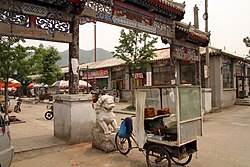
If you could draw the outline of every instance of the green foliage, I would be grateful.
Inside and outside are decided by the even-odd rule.
[[[132,70],[146,67],[151,59],[155,56],[154,50],[154,45],[157,41],[157,38],[150,39],[152,38],[149,34],[137,31],[137,30],[130,29],[128,33],[126,33],[123,29],[121,32],[119,41],[120,45],[115,47],[116,51],[115,50],[114,56],[125,61],[126,63]]]
[[[60,60],[59,52],[55,48],[51,46],[47,48],[45,48],[41,43],[38,48],[34,48],[35,52],[33,58],[32,56],[33,71],[36,73],[41,74],[41,76],[38,80],[38,82],[42,83],[51,84],[60,79],[62,75],[61,70],[58,66],[55,65],[58,60]]]
[[[215,113],[221,112],[219,111],[221,110],[214,108],[212,108],[209,112],[210,114]]]
[[[155,55],[154,50],[155,52],[154,45],[156,42],[157,44],[157,38],[153,38],[152,40],[150,35],[146,33],[137,31],[137,30],[130,29],[128,33],[126,33],[123,29],[121,32],[119,41],[120,45],[115,47],[116,51],[113,53],[115,58],[116,57],[123,60],[124,60],[129,67],[133,75],[138,69],[138,71],[143,69],[146,68],[149,63],[149,62]],[[135,80],[133,76],[132,78],[132,84],[131,88],[132,96],[132,104],[133,108],[135,103],[134,98],[134,86]]]
[[[243,39],[243,41],[247,47],[250,47],[250,38],[248,37],[247,37]]]
[[[243,41],[247,47],[250,47],[250,38],[248,37],[247,37],[243,39]],[[249,53],[250,55],[250,51],[249,49]]]
[[[27,59],[28,55],[29,55],[28,51],[31,47],[24,47],[19,44],[20,41],[25,42],[22,38],[12,37],[6,37],[4,36],[0,38],[0,51],[1,49],[0,56],[0,67],[1,65],[0,72],[0,77],[4,78],[8,78],[11,77],[19,80],[24,78],[27,76],[29,69],[28,71],[27,64],[29,63],[29,59]],[[17,73],[14,77],[14,71],[17,71]]]
[[[126,107],[125,110],[131,111],[135,111],[136,109],[136,107],[132,105],[130,105]]]
[[[28,55],[27,49],[28,51],[29,47],[24,47],[20,45],[19,41],[25,42],[22,38],[1,36],[0,39],[0,76],[3,80],[4,79],[5,84],[4,86],[6,91],[4,93],[5,99],[5,103],[4,105],[6,106],[5,110],[5,114],[8,114],[8,100],[7,102],[8,91],[7,86],[8,88],[8,79],[11,77],[19,80],[20,82],[20,77],[23,77],[19,70],[24,69],[26,68],[26,64],[29,60],[25,59]],[[15,71],[17,71],[17,75],[13,76]]]

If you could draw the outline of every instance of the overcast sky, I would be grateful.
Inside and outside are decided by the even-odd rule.
[[[248,54],[249,49],[245,46],[243,42],[243,38],[250,35],[250,20],[249,18],[250,0],[208,0],[209,27],[209,31],[211,31],[211,46],[213,46],[220,49],[224,49],[242,54]],[[115,26],[103,23],[97,22],[97,47],[105,49],[109,51],[114,51],[115,46],[119,45],[119,40],[120,32],[122,28]],[[205,22],[202,18],[205,8],[205,0],[186,0],[185,14],[183,22],[187,23],[191,22],[193,26],[193,8],[196,3],[199,8],[199,16],[200,30],[205,31]],[[88,23],[80,26],[80,48],[86,50],[90,50],[94,48],[94,33],[93,29],[94,25],[92,23]],[[38,46],[41,42],[46,46],[55,46],[60,52],[68,49],[68,44],[63,44],[59,43],[42,41],[26,40],[27,41],[25,45],[34,45]],[[161,48],[166,47],[159,39],[156,48]],[[174,1],[183,3],[185,1],[179,0]]]

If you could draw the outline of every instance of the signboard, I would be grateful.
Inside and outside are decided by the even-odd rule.
[[[208,77],[208,66],[206,65],[204,65],[204,78],[207,79]]]
[[[84,73],[83,79],[87,79],[88,77],[88,79],[103,78],[107,78],[109,77],[108,73],[108,69],[99,69],[95,70],[92,70]]]
[[[95,20],[123,27],[136,29],[142,31],[149,33],[158,35],[170,38],[175,38],[175,33],[174,24],[173,20],[169,19],[151,11],[152,10],[147,10],[140,8],[135,5],[130,4],[115,0],[111,2],[113,3],[109,3],[109,1],[87,1],[85,4],[84,11],[81,13],[84,18],[86,16],[91,17]]]
[[[144,78],[143,75],[143,73],[135,73],[134,79],[135,78]]]
[[[152,86],[152,72],[146,72],[146,86]]]

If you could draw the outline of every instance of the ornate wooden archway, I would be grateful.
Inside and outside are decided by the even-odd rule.
[[[78,83],[79,77],[78,73],[79,47],[79,26],[82,22],[84,17],[88,17],[95,20],[123,27],[136,29],[153,34],[157,35],[162,37],[164,43],[168,43],[172,44],[172,54],[181,55],[185,54],[190,56],[195,55],[199,55],[198,51],[198,46],[207,46],[209,39],[209,35],[197,30],[192,26],[179,23],[183,18],[185,13],[185,4],[174,2],[170,0],[0,0],[0,35],[13,36],[17,36],[32,39],[69,43],[69,61],[70,85],[69,94],[78,94]],[[180,49],[178,49],[178,45],[186,47],[184,52]],[[184,56],[180,56],[176,58],[181,58]]]

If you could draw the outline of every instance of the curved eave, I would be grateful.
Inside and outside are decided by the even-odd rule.
[[[175,15],[175,18],[174,16],[173,20],[178,21],[182,20],[184,18],[185,10],[185,5],[183,4],[175,3],[170,1],[164,0],[147,0],[148,2],[156,8],[158,8],[157,13],[165,15],[167,13],[171,13]],[[164,12],[161,11],[166,11]]]
[[[207,38],[203,38],[194,34],[190,33],[189,35],[188,33],[188,39],[187,40],[199,46],[206,47],[208,45],[209,41]]]
[[[194,27],[189,24],[182,23],[180,22],[176,22],[176,35],[178,38],[178,33],[181,32],[184,34],[184,39],[187,41],[197,45],[200,46],[204,47],[208,45],[210,39],[209,38],[210,34],[208,33],[203,32]]]
[[[185,4],[178,3],[166,0],[116,0],[126,3],[133,4],[139,7],[140,5],[140,7],[152,12],[172,19],[172,20],[179,21],[183,19],[184,18],[185,10]],[[102,3],[101,1],[100,3]]]
[[[164,0],[146,0],[148,1],[156,6],[165,8],[166,9],[170,10],[175,13],[180,15],[185,13],[185,4],[177,3],[172,1]]]
[[[190,33],[196,35],[194,36],[198,36],[205,39],[209,40],[209,38],[210,34],[205,32],[201,31],[198,29],[190,25],[180,26],[181,25],[176,23],[176,29],[185,33],[190,34]]]
[[[73,8],[70,10],[74,10],[73,7],[77,6],[84,1],[80,0],[64,0],[56,1],[40,0],[20,0],[22,1],[33,4],[46,7],[59,8],[63,9],[64,10],[68,10],[66,9]]]

